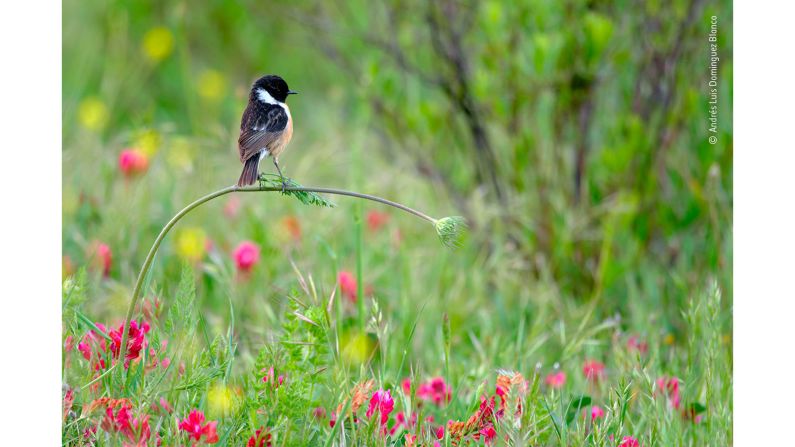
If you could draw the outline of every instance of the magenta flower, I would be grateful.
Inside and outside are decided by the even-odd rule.
[[[259,260],[260,254],[260,249],[256,244],[250,241],[242,241],[235,249],[233,253],[233,257],[238,270],[245,273],[249,272]]]
[[[435,377],[424,383],[420,384],[417,390],[417,397],[422,400],[426,401],[430,401],[439,406],[450,401],[452,394],[452,390],[446,383],[442,377]]]
[[[636,438],[635,438],[631,436],[626,436],[624,437],[623,437],[621,442],[618,447],[639,447],[640,445]]]
[[[213,444],[218,442],[219,438],[216,432],[217,421],[211,421],[204,425],[205,418],[204,413],[196,409],[192,409],[187,418],[181,420],[178,426],[179,430],[187,432],[189,437],[196,441],[200,441],[203,436],[205,444]]]
[[[142,173],[146,171],[148,167],[148,159],[144,153],[136,149],[125,149],[120,153],[118,161],[119,169],[125,177],[131,177]]]
[[[492,424],[488,424],[480,430],[479,433],[484,439],[485,444],[488,446],[493,444],[496,437],[496,431]]]
[[[605,413],[603,409],[597,405],[593,405],[590,410],[591,420],[594,421],[597,419],[604,417]]]
[[[380,415],[380,421],[381,425],[385,425],[394,407],[394,402],[389,391],[385,391],[381,389],[373,393],[369,403],[368,409],[365,416],[370,419],[377,411]]]
[[[545,377],[545,381],[546,385],[552,388],[559,389],[565,384],[566,380],[566,374],[562,371],[557,371],[559,372],[551,373]]]

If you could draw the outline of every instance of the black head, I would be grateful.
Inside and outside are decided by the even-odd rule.
[[[253,84],[251,92],[251,99],[258,99],[265,102],[269,102],[269,99],[272,98],[279,102],[285,102],[288,95],[298,93],[290,90],[286,82],[280,77],[276,75],[267,75],[260,78]],[[264,90],[268,95],[261,94],[260,90]]]

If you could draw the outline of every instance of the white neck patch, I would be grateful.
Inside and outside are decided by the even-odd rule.
[[[262,88],[258,88],[260,89],[257,89],[257,95],[259,100],[265,103],[276,105],[281,105],[282,103],[278,101],[269,94],[266,89]]]

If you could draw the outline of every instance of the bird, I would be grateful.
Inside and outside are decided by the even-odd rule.
[[[255,183],[259,177],[259,163],[264,157],[271,156],[282,182],[282,191],[287,186],[278,162],[279,157],[285,150],[293,135],[293,121],[290,110],[286,103],[287,97],[298,92],[290,90],[285,80],[277,75],[265,75],[256,80],[252,85],[247,106],[244,111],[241,120],[238,144],[240,159],[244,166],[237,185],[241,187]]]

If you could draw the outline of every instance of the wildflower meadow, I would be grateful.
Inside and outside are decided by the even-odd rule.
[[[611,446],[728,446],[733,444],[731,2],[440,1],[334,2],[68,2],[63,3],[62,443],[66,446]],[[277,73],[301,94],[289,96],[295,135],[279,161],[286,178],[284,187],[270,160],[262,160],[260,182],[242,188],[234,186],[242,168],[236,144],[252,81],[267,73]],[[706,47],[711,17],[718,16],[721,71],[715,85],[720,97],[716,144],[704,120],[710,77]]]

